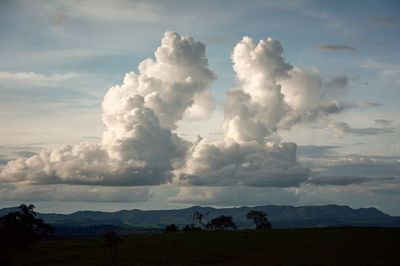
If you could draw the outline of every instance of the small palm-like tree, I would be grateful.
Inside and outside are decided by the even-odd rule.
[[[18,208],[20,211],[19,219],[24,227],[32,227],[32,225],[34,225],[36,220],[35,217],[36,217],[36,213],[34,210],[35,206],[32,204],[27,205],[25,204],[21,204]]]
[[[29,216],[32,215],[32,216],[36,216],[36,212],[34,210],[35,206],[32,204],[27,205],[25,204],[21,204],[18,208],[20,211],[21,215]]]

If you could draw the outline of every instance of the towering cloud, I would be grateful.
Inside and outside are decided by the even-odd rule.
[[[196,106],[203,104],[205,95],[209,94],[208,86],[215,77],[213,73],[208,69],[207,60],[205,54],[205,46],[189,37],[183,37],[173,32],[166,32],[160,46],[155,53],[155,61],[151,59],[144,60],[139,66],[139,74],[131,73],[126,74],[123,85],[112,87],[106,95],[103,102],[103,123],[108,127],[104,134],[102,143],[112,160],[124,163],[130,161],[134,164],[133,173],[137,172],[139,176],[144,177],[140,183],[147,184],[157,176],[159,181],[154,183],[164,183],[170,178],[171,164],[185,153],[186,143],[175,134],[170,131],[176,128],[176,122],[182,119],[186,112],[193,110],[190,114],[196,116]]]
[[[224,127],[225,137],[234,140],[238,142],[255,140],[259,143],[264,143],[266,137],[276,131],[278,122],[284,117],[288,107],[284,100],[284,96],[281,91],[281,87],[276,81],[288,77],[288,71],[293,67],[289,64],[285,63],[282,55],[283,49],[279,41],[270,38],[260,41],[256,46],[251,38],[245,37],[242,41],[238,43],[234,49],[232,56],[233,66],[240,84],[240,88],[232,90],[228,94],[227,104],[225,106],[225,116]]]
[[[183,37],[174,32],[166,32],[160,46],[155,53],[155,60],[149,58],[139,64],[139,74],[132,73],[126,74],[123,85],[112,87],[105,97],[103,104],[104,115],[103,115],[106,126],[110,116],[119,113],[120,105],[125,102],[127,97],[140,96],[144,98],[144,106],[151,109],[159,120],[161,126],[165,128],[176,129],[175,123],[183,118],[186,111],[194,104],[202,104],[206,96],[209,92],[208,88],[211,82],[215,79],[215,75],[209,70],[207,59],[205,53],[205,45],[199,42],[195,42],[191,37]]]
[[[245,37],[242,41],[237,44],[232,54],[233,67],[236,73],[240,86],[228,92],[224,110],[225,117],[223,125],[224,133],[224,140],[218,143],[208,143],[206,139],[201,139],[191,147],[187,155],[184,168],[174,170],[177,182],[186,185],[206,185],[217,186],[234,185],[257,186],[296,186],[308,177],[308,170],[300,166],[296,159],[296,143],[280,143],[279,138],[275,135],[279,124],[285,117],[290,110],[290,106],[285,102],[279,81],[289,77],[288,71],[292,69],[291,65],[285,62],[282,56],[283,49],[279,41],[269,38],[256,44],[249,37]]]
[[[61,148],[52,150],[45,150],[28,159],[19,159],[9,162],[0,175],[0,180],[11,182],[90,184],[113,185],[154,185],[168,182],[171,178],[172,165],[186,153],[187,143],[170,130],[177,128],[175,122],[180,120],[185,116],[197,118],[207,116],[212,108],[205,110],[198,106],[214,107],[210,100],[208,87],[215,76],[209,69],[205,52],[205,45],[188,37],[183,37],[173,32],[166,32],[158,49],[155,54],[155,60],[151,59],[144,60],[139,66],[139,73],[127,73],[122,84],[110,88],[103,101],[103,122],[106,127],[101,143],[85,142],[74,145],[67,145]]]

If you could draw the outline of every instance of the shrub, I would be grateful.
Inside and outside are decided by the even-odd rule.
[[[179,229],[177,228],[179,227],[174,224],[169,224],[171,225],[167,225],[165,228],[165,232],[167,233],[174,232],[178,232]]]
[[[200,227],[197,227],[193,224],[188,224],[190,225],[186,225],[182,230],[182,231],[187,232],[195,232],[202,231],[204,230]]]

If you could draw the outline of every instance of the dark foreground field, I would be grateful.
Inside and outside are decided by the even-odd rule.
[[[10,265],[158,265],[383,265],[400,265],[400,228],[345,228],[343,229],[283,229],[266,232],[249,231],[176,233],[128,236],[121,245],[116,260],[112,258],[112,250],[104,245],[104,241],[101,237],[85,239],[58,240],[39,243],[26,252],[7,255]]]

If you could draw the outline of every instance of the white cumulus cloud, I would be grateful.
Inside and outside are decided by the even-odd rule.
[[[185,185],[217,186],[238,185],[261,187],[273,186],[280,187],[288,187],[297,186],[307,178],[309,174],[308,170],[300,166],[296,158],[296,143],[281,143],[276,133],[279,124],[290,110],[290,106],[285,102],[285,96],[282,92],[279,81],[289,77],[288,72],[292,69],[291,65],[285,62],[282,56],[283,49],[279,41],[269,38],[262,40],[256,45],[250,37],[244,37],[242,41],[237,44],[232,53],[233,66],[240,86],[228,92],[224,110],[224,120],[223,125],[224,139],[219,142],[210,143],[205,139],[200,139],[192,145],[187,154],[184,166],[174,171],[176,182]]]
[[[284,187],[297,187],[308,179],[310,171],[299,164],[296,154],[297,146],[294,142],[282,142],[279,136],[280,130],[288,130],[298,123],[317,121],[333,124],[327,117],[351,107],[328,93],[329,89],[347,86],[348,80],[342,77],[327,83],[323,83],[318,71],[305,71],[286,62],[283,56],[283,47],[278,40],[267,38],[257,43],[245,36],[235,47],[232,53],[233,68],[239,85],[229,91],[224,106],[223,139],[212,142],[200,137],[194,142],[186,141],[176,133],[178,122],[187,119],[196,120],[209,118],[215,107],[210,86],[216,75],[209,69],[204,44],[174,32],[165,32],[154,58],[146,59],[139,64],[137,72],[126,73],[122,84],[111,87],[105,96],[102,105],[105,130],[100,142],[84,142],[55,149],[43,150],[34,156],[9,161],[0,173],[0,182],[35,184],[75,184],[113,186],[140,186],[173,183],[184,186],[215,186]],[[355,129],[345,127],[344,133],[354,133]]]

